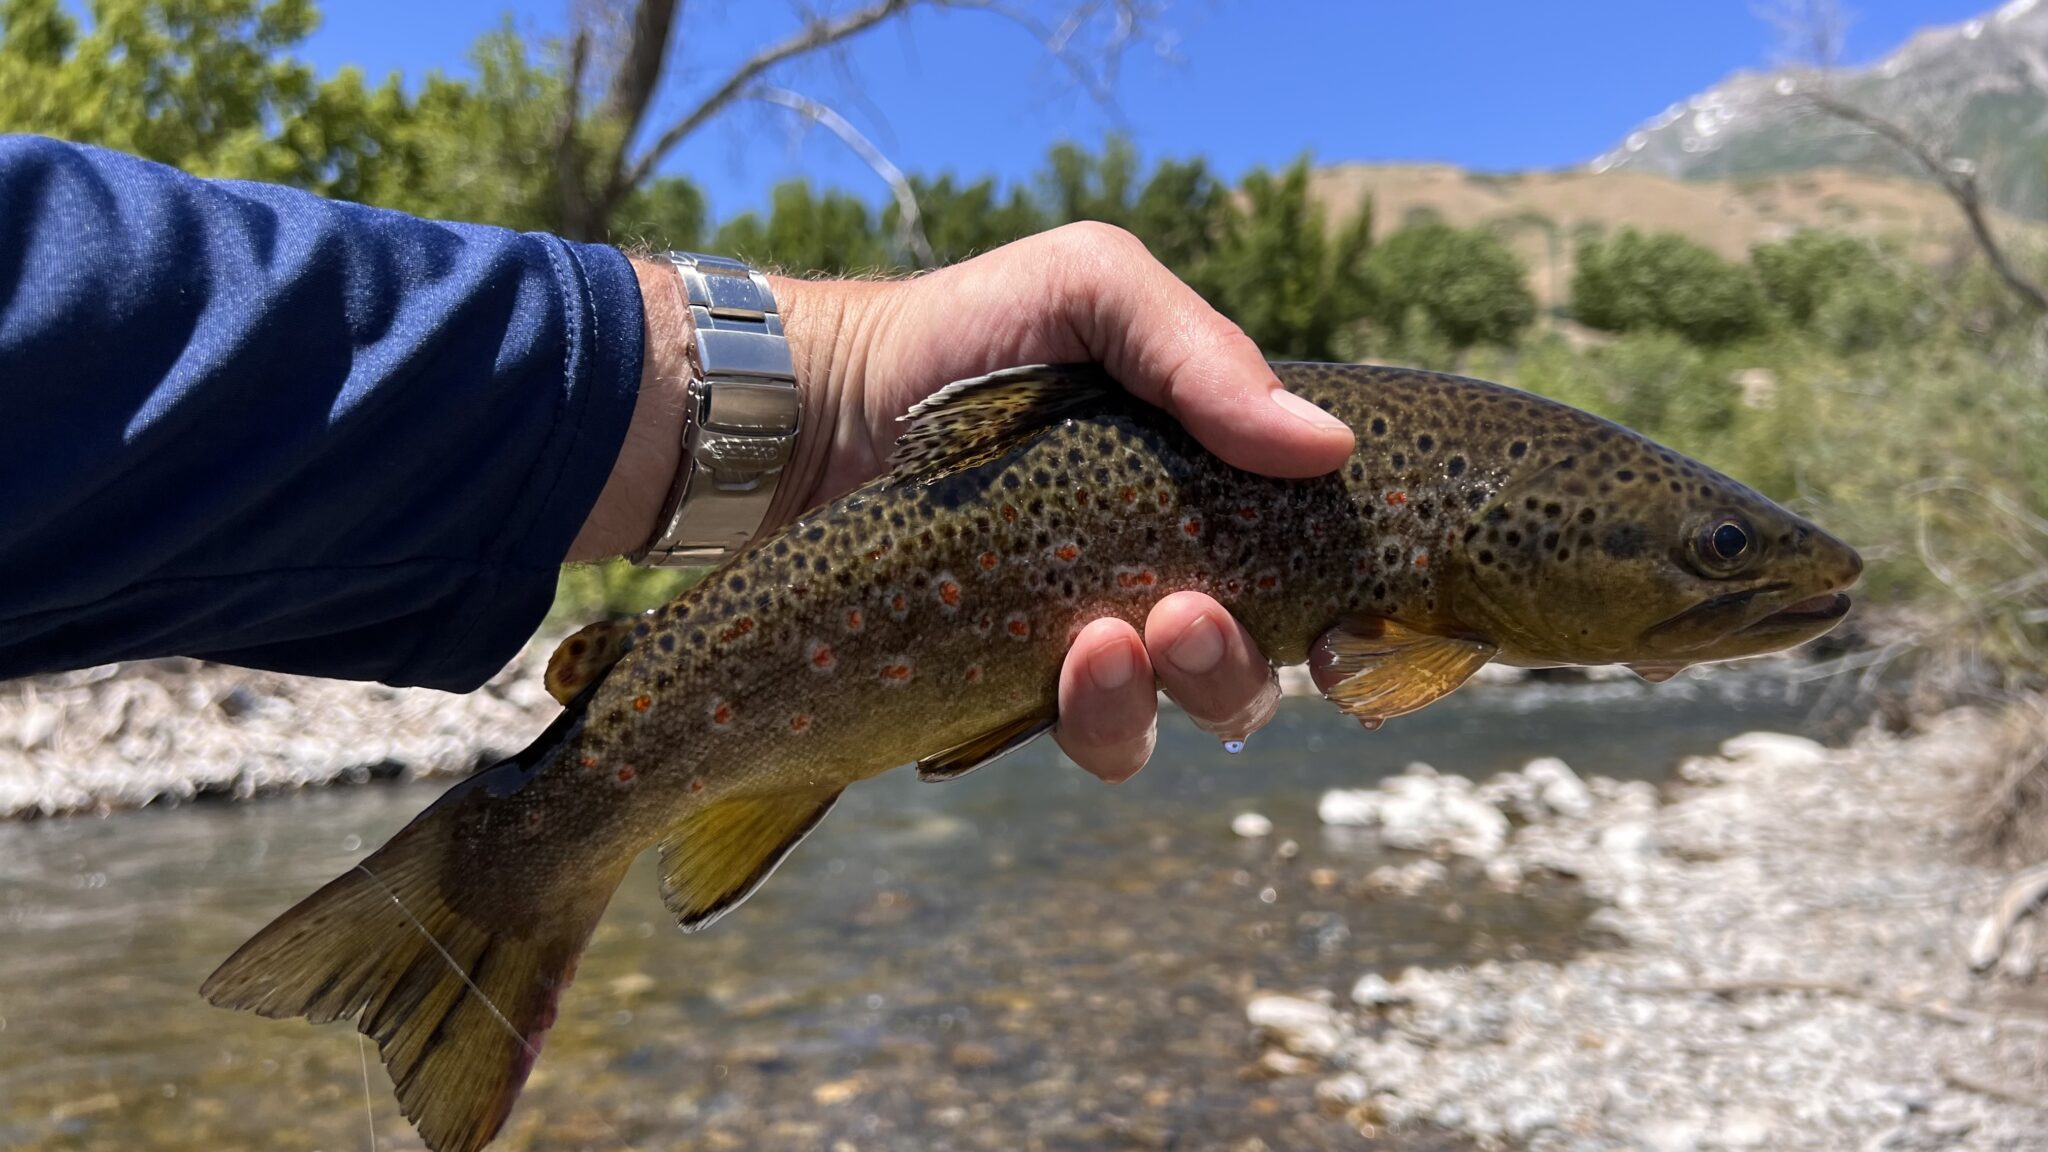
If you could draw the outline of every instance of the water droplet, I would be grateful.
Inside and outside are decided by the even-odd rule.
[[[1241,753],[1244,749],[1246,745],[1246,741],[1242,739],[1229,739],[1223,741],[1223,747],[1226,752],[1233,755]]]

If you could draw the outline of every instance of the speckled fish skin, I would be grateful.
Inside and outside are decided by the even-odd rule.
[[[1052,720],[1060,664],[1080,627],[1109,615],[1140,625],[1157,601],[1180,590],[1204,591],[1230,610],[1275,663],[1301,662],[1330,628],[1366,690],[1331,697],[1368,722],[1426,705],[1491,658],[1525,664],[1630,663],[1654,679],[1691,663],[1778,649],[1822,633],[1839,619],[1861,565],[1852,549],[1736,482],[1619,427],[1531,395],[1477,381],[1391,368],[1282,363],[1282,382],[1357,430],[1357,451],[1336,474],[1286,481],[1236,471],[1205,451],[1167,415],[1071,370],[1050,380],[1076,389],[1054,418],[878,478],[753,545],[704,582],[616,634],[626,651],[526,753],[458,785],[361,868],[304,901],[239,951],[206,986],[214,1002],[279,1015],[359,1019],[389,1063],[403,1106],[436,1152],[481,1147],[504,1119],[588,933],[630,859],[660,842],[666,899],[686,927],[701,927],[743,899],[849,784],[916,760],[940,776],[972,767],[991,732],[1027,737]],[[1741,527],[1741,556],[1709,554],[1730,544],[1729,524]]]

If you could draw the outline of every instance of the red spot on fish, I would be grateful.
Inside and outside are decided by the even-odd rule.
[[[1137,591],[1155,586],[1158,578],[1155,572],[1148,568],[1133,568],[1121,567],[1115,570],[1115,577],[1118,587],[1125,591]]]
[[[964,677],[968,684],[977,684],[981,682],[984,675],[984,671],[981,665],[975,664],[968,667],[965,672]]]
[[[899,621],[907,616],[909,609],[909,602],[907,596],[901,592],[892,593],[889,603],[892,615]]]
[[[1078,559],[1080,552],[1079,546],[1071,542],[1059,544],[1053,551],[1055,558],[1064,563],[1071,563]]]
[[[1392,505],[1404,505],[1407,501],[1408,497],[1405,491],[1396,490],[1388,493],[1385,499],[1387,504]]]
[[[1429,563],[1429,554],[1425,551],[1416,553],[1413,563],[1416,568],[1427,568]]]
[[[622,784],[630,784],[637,778],[637,771],[632,766],[621,766],[615,773],[616,780]]]
[[[949,611],[958,609],[962,599],[962,591],[960,586],[950,574],[941,574],[934,582],[935,595],[943,607]]]
[[[893,686],[899,686],[908,682],[914,674],[913,665],[906,660],[901,660],[882,664],[879,673],[884,682]]]
[[[999,566],[1000,560],[999,556],[994,551],[985,551],[978,556],[978,563],[983,572],[993,572]]]
[[[636,711],[645,712],[651,708],[653,702],[651,696],[643,694],[635,698],[633,702],[633,706]]]
[[[1226,594],[1234,596],[1240,593],[1243,589],[1243,582],[1239,579],[1234,577],[1224,581],[1223,588]]]
[[[714,701],[708,712],[711,723],[715,728],[723,729],[729,727],[735,717],[735,710],[730,703],[721,700]]]
[[[975,620],[975,630],[979,635],[988,636],[993,630],[995,622],[993,615],[989,613],[983,613]]]
[[[585,755],[580,758],[579,763],[580,767],[586,770],[592,770],[597,769],[600,765],[600,761],[594,756]]]
[[[728,643],[752,633],[756,626],[755,620],[750,616],[743,616],[736,620],[728,627],[721,632],[720,639],[722,643]]]
[[[529,830],[538,828],[543,823],[543,814],[538,808],[529,808],[525,816],[525,822]]]
[[[1005,504],[1000,507],[1000,515],[1005,522],[1014,523],[1018,517],[1018,512],[1012,505]]]
[[[1075,500],[1078,506],[1086,507],[1089,501],[1089,494],[1087,490],[1083,488],[1077,488],[1075,492]]]
[[[1137,490],[1133,487],[1129,486],[1125,486],[1120,489],[1119,495],[1121,502],[1127,505],[1136,503],[1138,497]]]
[[[857,633],[863,630],[864,624],[864,613],[858,609],[850,609],[845,615],[845,628],[850,633]]]
[[[1199,537],[1203,529],[1203,522],[1199,516],[1188,516],[1183,519],[1181,526],[1183,533],[1192,538]]]
[[[1246,505],[1238,508],[1236,514],[1240,520],[1249,523],[1257,522],[1260,518],[1260,510],[1254,506]]]
[[[1260,573],[1254,577],[1255,586],[1261,591],[1276,591],[1280,586],[1281,581],[1278,573],[1269,570]]]
[[[705,786],[705,780],[700,776],[692,778],[689,784],[689,791],[693,793],[701,793]]]
[[[811,715],[804,713],[798,713],[791,716],[789,720],[789,727],[794,732],[801,733],[807,731],[812,722]]]
[[[806,661],[815,672],[826,673],[832,672],[836,664],[836,658],[830,646],[821,641],[813,640],[807,645]]]
[[[1004,626],[1008,635],[1014,639],[1021,640],[1028,639],[1031,633],[1031,626],[1027,615],[1023,611],[1011,612],[1005,619]]]

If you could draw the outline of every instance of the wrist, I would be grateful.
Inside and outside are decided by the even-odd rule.
[[[866,371],[870,339],[894,285],[887,282],[838,280],[819,281],[770,276],[803,401],[803,422],[795,452],[767,520],[771,526],[790,522],[803,512],[879,473],[882,461],[868,430],[865,405]]]
[[[673,267],[661,260],[634,259],[632,263],[639,284],[643,316],[643,353],[641,377],[631,421],[606,484],[565,558],[569,562],[595,561],[638,552],[652,537],[682,461],[682,440],[691,368],[691,328]]]

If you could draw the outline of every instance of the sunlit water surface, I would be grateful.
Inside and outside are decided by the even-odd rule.
[[[1362,972],[1568,954],[1586,945],[1584,900],[1561,881],[1505,896],[1459,870],[1450,891],[1412,900],[1367,895],[1357,880],[1392,857],[1314,817],[1324,789],[1367,785],[1417,759],[1476,777],[1554,753],[1585,774],[1661,779],[1679,758],[1748,728],[1805,729],[1806,712],[1773,687],[1728,692],[1680,682],[1654,693],[1619,684],[1575,693],[1472,691],[1369,736],[1318,701],[1292,700],[1243,755],[1230,756],[1176,715],[1165,722],[1156,761],[1127,785],[1105,788],[1060,759],[1049,740],[959,782],[925,786],[905,771],[856,787],[748,906],[700,936],[674,932],[643,859],[604,918],[524,1098],[498,1146],[509,1149],[1060,1149],[1355,1148],[1366,1142],[1309,1100],[1313,1077],[1264,1078],[1242,1012],[1252,990],[1347,989]],[[267,1021],[206,1006],[193,991],[212,967],[273,915],[364,856],[446,784],[369,785],[263,799],[0,826],[0,1147],[38,1150],[417,1149],[382,1073],[349,1027]],[[1238,839],[1230,818],[1253,809],[1273,819],[1272,837]],[[1403,1149],[1458,1146],[1423,1133],[1374,1146]]]

